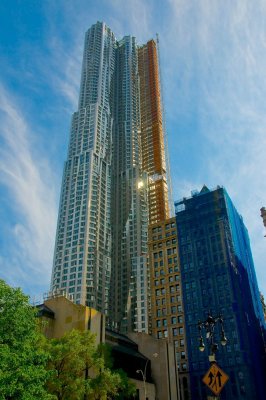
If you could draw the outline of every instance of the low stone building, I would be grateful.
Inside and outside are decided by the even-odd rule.
[[[174,347],[164,339],[155,339],[144,333],[132,333],[126,336],[107,328],[105,322],[105,316],[99,312],[89,307],[73,303],[67,295],[61,295],[52,294],[45,299],[43,304],[37,306],[39,316],[45,323],[43,328],[45,335],[49,338],[58,338],[62,336],[67,332],[76,329],[82,331],[89,330],[96,335],[96,344],[103,343],[107,343],[112,347],[113,365],[114,369],[123,369],[131,380],[135,383],[137,390],[136,400],[164,400],[177,399],[177,383],[174,356]]]

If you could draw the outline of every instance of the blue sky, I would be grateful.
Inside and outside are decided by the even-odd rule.
[[[48,290],[50,277],[63,163],[66,157],[71,115],[77,108],[84,35],[86,30],[98,20],[107,22],[118,39],[127,34],[136,36],[140,44],[159,34],[162,83],[174,200],[189,195],[191,190],[200,189],[204,183],[211,188],[217,185],[225,186],[249,230],[259,286],[266,295],[266,244],[265,231],[260,214],[260,206],[266,206],[266,7],[266,1],[230,0],[103,0],[1,0],[0,5],[0,123],[0,276],[12,285],[21,286],[26,293],[37,296]]]

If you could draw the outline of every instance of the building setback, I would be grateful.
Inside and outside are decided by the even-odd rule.
[[[157,46],[153,40],[142,46],[138,46],[134,37],[126,36],[118,42],[111,30],[104,23],[98,22],[86,32],[84,49],[78,111],[73,114],[67,160],[65,164],[62,183],[51,286],[52,291],[64,291],[71,294],[76,303],[86,305],[108,315],[108,325],[125,333],[132,330],[148,332],[148,283],[147,268],[149,208],[151,220],[156,221],[168,215],[168,203],[159,78]]]
[[[225,347],[219,346],[216,356],[218,364],[228,375],[229,379],[220,396],[221,399],[265,399],[265,355],[262,336],[265,326],[255,272],[250,247],[248,233],[241,217],[236,210],[226,191],[220,187],[210,191],[205,185],[200,192],[194,192],[190,198],[185,198],[175,203],[179,251],[181,270],[189,367],[190,385],[192,400],[206,399],[209,391],[202,381],[203,376],[209,368],[208,349],[202,353],[199,350],[199,334],[197,322],[206,320],[209,310],[213,316],[217,316],[221,313],[224,319],[224,330],[228,341]],[[219,344],[220,340],[218,329],[214,340]]]

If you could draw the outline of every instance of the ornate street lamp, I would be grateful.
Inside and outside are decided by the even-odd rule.
[[[220,329],[220,342],[223,347],[227,344],[227,339],[225,336],[224,328],[223,323],[223,319],[221,315],[217,317],[213,317],[209,311],[207,319],[204,321],[199,321],[198,323],[199,335],[200,333],[199,342],[199,349],[202,353],[205,349],[205,346],[203,336],[202,337],[203,329],[206,333],[206,337],[208,344],[209,342],[211,352],[209,356],[209,361],[214,363],[215,359],[215,354],[218,348],[218,344],[216,342],[215,344],[214,336],[214,332],[216,324],[219,323]]]

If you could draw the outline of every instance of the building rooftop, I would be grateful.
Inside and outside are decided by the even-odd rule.
[[[182,204],[186,201],[191,199],[205,194],[211,192],[215,191],[219,189],[224,189],[224,187],[219,185],[218,185],[215,187],[210,189],[204,184],[201,190],[200,191],[196,190],[192,190],[191,192],[191,196],[187,197],[183,197],[183,198],[176,201],[175,202],[175,206],[181,205]]]

